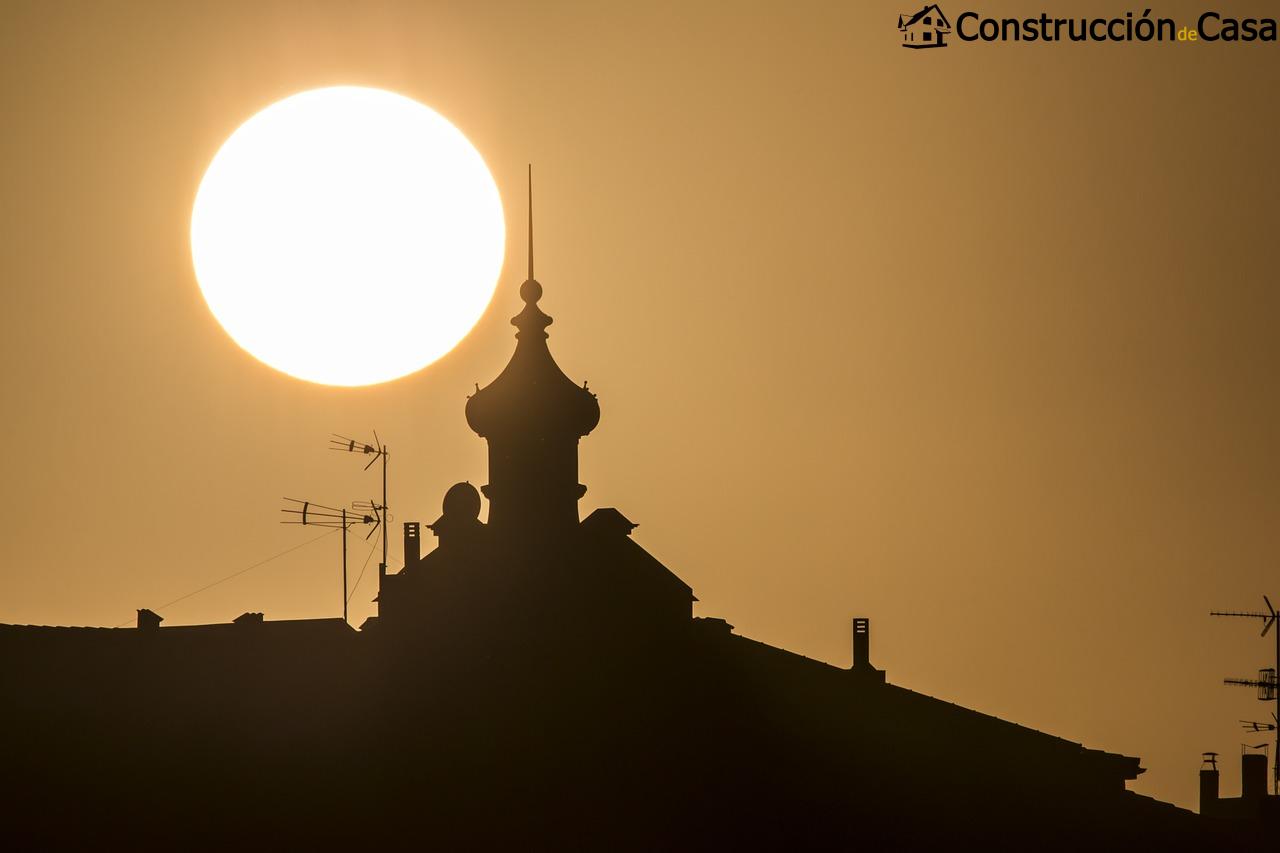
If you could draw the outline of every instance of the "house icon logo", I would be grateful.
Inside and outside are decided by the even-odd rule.
[[[930,4],[911,15],[899,15],[898,29],[902,34],[902,46],[906,48],[920,49],[925,48],[940,48],[946,46],[945,36],[951,33],[951,25],[937,4]]]

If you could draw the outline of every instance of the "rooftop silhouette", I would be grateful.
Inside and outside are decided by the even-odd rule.
[[[0,626],[3,732],[20,735],[6,752],[5,827],[10,836],[39,846],[221,847],[351,843],[455,849],[940,849],[944,848],[1179,849],[1211,838],[1195,814],[1127,791],[1142,771],[1138,758],[1086,746],[896,686],[873,663],[870,619],[853,618],[849,668],[810,659],[742,636],[724,619],[694,617],[695,591],[633,536],[638,525],[618,508],[599,508],[580,520],[579,443],[599,424],[600,401],[560,369],[549,350],[543,288],[534,277],[530,189],[529,273],[521,287],[515,350],[505,370],[466,400],[466,424],[488,443],[488,482],[479,488],[463,480],[445,489],[439,517],[427,525],[436,545],[424,553],[420,522],[404,523],[405,566],[380,578],[377,613],[356,630],[339,618],[277,622],[249,612],[227,624],[165,627],[159,614],[140,609],[135,629]]]

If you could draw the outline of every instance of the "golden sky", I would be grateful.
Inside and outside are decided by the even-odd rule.
[[[1142,756],[1149,770],[1134,789],[1192,806],[1200,751],[1239,752],[1238,718],[1265,719],[1269,707],[1219,681],[1271,663],[1255,624],[1209,619],[1210,607],[1256,607],[1276,576],[1280,490],[1276,242],[1277,44],[953,44],[945,50],[901,50],[895,22],[911,3],[411,2],[9,3],[0,8],[0,248],[5,537],[0,538],[0,622],[115,625],[310,537],[278,522],[282,494],[334,503],[373,496],[377,479],[325,447],[329,433],[380,434],[392,447],[391,504],[398,521],[435,519],[444,490],[455,481],[486,482],[485,446],[463,420],[464,395],[495,377],[509,356],[524,262],[524,165],[535,164],[539,269],[554,355],[568,374],[600,394],[601,426],[581,444],[583,511],[614,505],[639,525],[634,537],[696,589],[699,615],[728,618],[741,633],[842,666],[850,660],[850,616],[872,617],[872,660],[896,683],[1104,749]],[[341,83],[387,88],[431,105],[464,132],[490,165],[506,206],[509,251],[498,295],[473,333],[443,361],[400,381],[358,390],[311,385],[273,371],[236,347],[207,310],[193,276],[187,232],[197,183],[223,140],[254,112],[294,92]],[[333,537],[170,608],[166,624],[228,620],[250,609],[278,619],[338,614],[338,546]],[[372,612],[376,555],[352,604],[356,624]],[[1032,11],[1026,3],[942,4],[998,16]],[[1169,2],[1152,13],[1192,23],[1203,5]],[[1072,14],[1124,15],[1128,6],[1072,3]],[[380,307],[352,302],[352,324],[378,324]],[[1223,794],[1239,785],[1230,757]],[[1240,1],[1223,13],[1274,8]],[[353,579],[368,550],[353,544]]]

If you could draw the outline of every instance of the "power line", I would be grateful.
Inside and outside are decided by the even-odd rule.
[[[358,588],[371,558],[379,543],[379,539],[383,536],[383,530],[378,530],[378,537],[374,541],[358,576],[355,584],[348,595],[347,602],[349,604]]]
[[[319,536],[296,545],[204,586],[181,596],[156,609],[156,612],[162,611],[187,599],[286,555],[316,542],[336,532],[338,529],[331,529]],[[128,626],[129,620],[113,627],[120,628]]]

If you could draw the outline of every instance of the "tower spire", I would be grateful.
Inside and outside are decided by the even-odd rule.
[[[546,338],[545,328],[552,323],[552,318],[544,314],[536,305],[542,294],[542,287],[534,277],[532,176],[531,163],[528,167],[528,278],[520,286],[519,295],[526,304],[525,308],[510,321],[519,329]]]
[[[533,281],[534,277],[533,232],[533,214],[532,189],[531,164],[528,164],[528,279]]]

